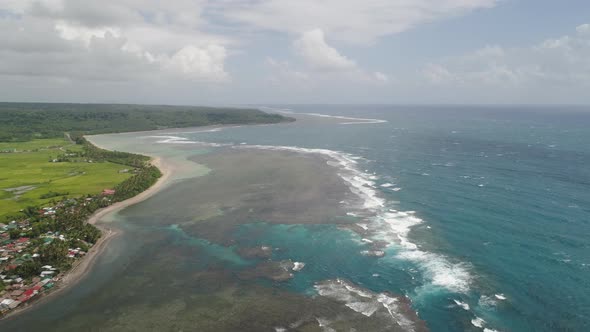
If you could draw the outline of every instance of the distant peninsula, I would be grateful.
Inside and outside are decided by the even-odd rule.
[[[34,139],[63,137],[64,132],[81,135],[89,135],[154,130],[170,128],[180,128],[213,125],[246,124],[267,124],[294,121],[294,119],[277,114],[270,114],[254,108],[215,107],[193,106],[142,105],[126,104],[72,104],[50,103],[0,103],[0,142],[28,141]]]

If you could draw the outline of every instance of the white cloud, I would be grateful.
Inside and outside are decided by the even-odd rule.
[[[576,28],[577,32],[581,34],[585,34],[590,33],[590,24],[584,24],[580,25]]]
[[[326,41],[322,29],[312,29],[301,34],[300,38],[296,39],[293,43],[293,48],[295,52],[303,61],[305,65],[305,69],[294,69],[292,65],[287,62],[275,62],[271,67],[282,74],[279,75],[283,79],[288,79],[301,80],[302,76],[308,78],[313,76],[316,81],[344,80],[353,82],[385,84],[389,82],[389,78],[383,72],[369,72],[360,67],[355,61],[347,57],[340,52]],[[273,79],[277,79],[276,74]]]
[[[473,10],[493,7],[499,0],[341,0],[299,0],[295,1],[275,0],[244,0],[240,1],[225,1],[217,7],[219,14],[229,19],[251,25],[260,29],[287,32],[297,35],[319,27],[329,38],[354,43],[371,43],[380,37],[405,31],[420,24],[460,15]]]
[[[489,46],[466,55],[448,58],[438,63],[431,63],[423,69],[422,74],[429,82],[437,84],[472,85],[496,86],[518,88],[525,88],[533,86],[543,86],[549,90],[554,86],[566,86],[571,85],[590,84],[590,25],[586,24],[577,27],[575,34],[554,39],[547,39],[538,44],[529,47],[511,48],[503,48],[499,46]]]
[[[224,69],[224,62],[227,55],[226,49],[222,46],[216,45],[210,45],[204,48],[200,48],[195,46],[187,46],[177,52],[167,61],[165,66],[173,72],[179,73],[188,78],[193,78],[197,80],[223,81],[228,79],[228,75]]]
[[[293,43],[296,50],[305,60],[311,67],[317,70],[324,70],[328,71],[339,70],[348,70],[357,68],[355,62],[340,54],[337,50],[326,43],[323,31],[319,29],[313,29],[302,34],[301,38],[300,38]]]
[[[373,74],[375,79],[380,82],[384,83],[388,83],[389,81],[389,77],[385,74],[380,72],[376,72]]]
[[[55,29],[60,37],[66,40],[71,41],[83,41],[86,45],[90,44],[92,38],[105,38],[107,34],[118,38],[121,37],[121,32],[119,28],[113,27],[90,28],[83,26],[71,24],[62,20],[58,20],[55,24]]]
[[[299,70],[294,69],[291,64],[287,61],[279,61],[271,57],[267,57],[266,61],[266,65],[271,69],[271,76],[267,79],[272,83],[279,84],[284,81],[294,82],[295,84],[301,83],[307,85],[311,82],[310,78],[310,74]]]
[[[229,77],[223,66],[227,57],[227,46],[232,43],[231,38],[203,32],[201,14],[205,1],[181,0],[165,4],[156,0],[107,0],[99,2],[83,2],[76,0],[1,1],[0,10],[13,14],[0,17],[0,28],[3,32],[0,37],[0,75],[60,77],[70,79],[111,80],[134,80],[150,78],[167,79],[187,79],[193,81],[218,82],[227,81]]]

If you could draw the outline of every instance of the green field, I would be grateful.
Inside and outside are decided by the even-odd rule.
[[[96,194],[106,188],[111,188],[131,176],[131,173],[119,173],[120,170],[126,169],[130,167],[109,162],[91,163],[87,162],[80,158],[74,158],[76,162],[51,162],[50,160],[65,152],[65,150],[74,151],[81,151],[82,147],[74,144],[64,139],[39,139],[26,142],[10,143],[0,143],[0,222],[4,221],[6,216],[13,215],[26,206],[43,206],[54,200],[58,200],[65,196],[41,199],[41,196],[50,192],[63,194],[68,193],[67,197],[75,197],[90,194]]]

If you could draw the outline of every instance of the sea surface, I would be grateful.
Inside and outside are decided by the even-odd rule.
[[[186,308],[213,306],[223,312],[230,304],[194,296],[179,302],[188,293],[242,294],[239,303],[234,299],[232,315],[224,314],[226,330],[257,330],[256,321],[233,326],[232,317],[239,321],[243,306],[252,307],[256,297],[265,299],[264,307],[276,331],[289,330],[288,321],[296,318],[298,310],[288,304],[303,303],[311,307],[321,298],[344,302],[347,309],[368,317],[384,307],[401,328],[420,330],[395,309],[395,295],[405,299],[430,331],[589,331],[590,323],[590,109],[566,106],[459,106],[265,105],[263,109],[298,118],[297,122],[277,125],[249,126],[97,137],[97,142],[127,150],[156,154],[198,164],[186,180],[180,179],[154,198],[110,217],[113,227],[124,229],[124,236],[113,242],[86,279],[64,295],[14,319],[0,324],[0,329],[29,330],[42,327],[52,330],[98,329],[108,320],[110,330],[137,328],[144,317],[162,315],[158,322],[141,328],[170,329],[170,318],[195,322],[215,316],[215,312],[190,311]],[[257,262],[240,249],[272,247],[272,262],[300,262],[291,279],[279,281],[259,278],[265,268],[247,269]],[[338,329],[334,322],[317,316],[319,330]],[[260,153],[255,161],[248,158],[247,150]],[[232,208],[247,201],[243,210]],[[190,284],[187,274],[200,283]],[[358,301],[359,296],[376,300]],[[329,317],[335,310],[321,315]]]

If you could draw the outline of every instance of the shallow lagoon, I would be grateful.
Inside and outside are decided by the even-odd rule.
[[[18,330],[50,330],[61,331],[98,330],[102,331],[137,330],[259,331],[286,328],[304,331],[320,331],[324,328],[388,331],[401,329],[399,324],[421,330],[424,326],[410,307],[407,298],[389,293],[372,292],[338,278],[359,268],[370,269],[377,259],[360,254],[365,245],[351,229],[358,218],[346,214],[360,201],[322,156],[298,154],[294,152],[222,147],[144,144],[155,140],[140,133],[94,137],[100,146],[161,156],[173,166],[174,178],[162,191],[145,201],[105,218],[103,222],[122,230],[121,235],[112,240],[87,277],[60,296],[40,304],[28,312],[3,322],[4,328]],[[294,262],[301,262],[302,270],[294,269]],[[352,310],[349,303],[356,303],[357,308]]]

